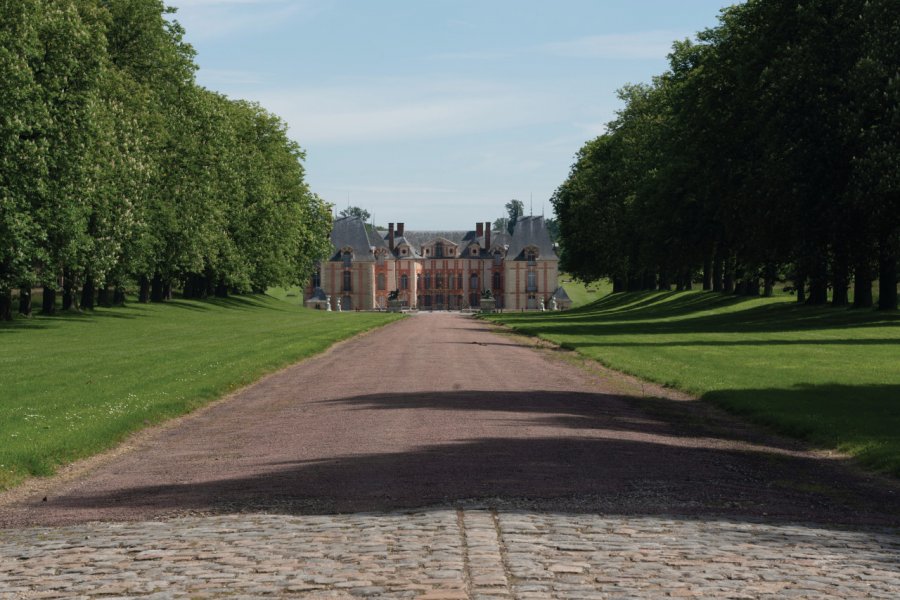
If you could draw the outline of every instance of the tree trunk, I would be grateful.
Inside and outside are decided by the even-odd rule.
[[[75,288],[73,278],[70,271],[64,271],[63,284],[62,307],[62,311],[78,310],[75,295]]]
[[[683,282],[684,282],[683,286],[684,290],[689,291],[693,290],[693,273],[694,273],[693,269],[689,267],[685,271],[683,277]]]
[[[19,313],[24,316],[29,317],[32,313],[32,301],[31,286],[30,285],[25,285],[20,288],[19,297]]]
[[[12,307],[13,302],[12,297],[12,289],[6,289],[4,290],[0,290],[0,321],[9,321],[13,320]]]
[[[647,291],[652,291],[656,290],[657,284],[657,280],[655,272],[649,271],[643,275],[643,289]]]
[[[898,295],[897,291],[898,271],[897,267],[898,257],[895,246],[890,239],[883,240],[880,245],[879,258],[879,295],[878,310],[897,310],[898,306]]]
[[[733,293],[735,288],[735,281],[734,266],[731,259],[725,259],[723,266],[723,285],[722,292],[729,294]]]
[[[141,303],[148,303],[150,300],[151,284],[149,278],[145,275],[141,275],[140,280],[138,301]]]
[[[42,315],[54,315],[56,312],[56,291],[55,289],[44,286],[42,293]]]
[[[809,296],[806,302],[809,305],[822,305],[827,304],[828,298],[828,289],[827,268],[823,259],[819,257],[815,257],[812,266],[812,272],[810,273]]]
[[[156,273],[151,281],[150,298],[151,302],[162,302],[164,299],[164,292],[161,274]]]
[[[745,279],[744,290],[744,295],[748,297],[758,297],[760,294],[760,279],[757,277],[748,277]]]
[[[832,306],[849,306],[849,268],[845,256],[839,254],[835,259],[833,267],[833,287]]]
[[[776,275],[775,265],[771,261],[765,264],[764,273],[764,288],[763,293],[764,297],[774,297],[774,287]]]
[[[707,258],[704,262],[703,267],[703,274],[702,289],[705,291],[709,291],[713,289],[713,268],[711,259]]]
[[[228,298],[228,287],[224,282],[220,282],[215,289],[215,296],[221,298]]]
[[[163,286],[163,296],[164,300],[170,300],[173,298],[172,285],[171,281],[166,281]]]
[[[626,291],[626,287],[624,279],[620,277],[613,277],[613,293],[622,293]]]
[[[113,299],[113,305],[117,306],[121,306],[125,304],[126,297],[125,290],[120,284],[116,283],[114,286]]]
[[[93,310],[95,303],[95,286],[92,277],[88,274],[85,279],[85,283],[83,285],[81,299],[81,308],[85,310]]]
[[[868,260],[864,259],[856,265],[854,272],[854,295],[853,308],[871,308],[873,304],[872,284],[873,280],[872,268]]]
[[[111,306],[109,290],[108,285],[104,284],[97,290],[97,306],[107,307],[107,308]]]

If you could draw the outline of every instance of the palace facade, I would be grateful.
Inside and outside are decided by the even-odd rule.
[[[335,220],[331,237],[333,253],[328,260],[322,262],[306,291],[306,305],[323,309],[327,296],[335,310],[339,301],[341,310],[377,310],[387,308],[389,292],[397,289],[402,306],[422,310],[455,310],[479,307],[483,291],[489,289],[496,301],[496,308],[536,310],[543,305],[549,308],[554,298],[560,308],[567,308],[568,298],[558,284],[558,257],[542,217],[520,217],[512,233],[491,231],[491,222],[477,223],[472,231],[406,231],[404,223],[390,224],[387,230],[374,230],[355,216]]]

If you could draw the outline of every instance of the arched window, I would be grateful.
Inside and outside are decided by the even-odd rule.
[[[352,273],[349,271],[343,271],[343,284],[342,291],[352,291],[351,281],[351,277]]]
[[[435,279],[435,288],[438,289],[442,289],[443,287],[443,276],[441,273],[437,273]]]
[[[402,274],[400,280],[400,288],[405,290],[408,289],[409,285],[409,278],[407,274]]]
[[[498,251],[494,253],[493,257],[493,261],[495,266],[499,266],[502,265],[502,258],[503,260],[502,254]]]
[[[457,275],[457,289],[462,289],[463,287],[463,275],[460,271]]]
[[[386,290],[386,277],[384,273],[379,273],[377,276],[377,289],[380,290]]]
[[[430,290],[432,285],[432,277],[430,272],[425,274],[425,288],[426,290]]]
[[[479,280],[479,276],[476,272],[472,272],[470,276],[470,280],[469,287],[472,290],[480,290]]]
[[[348,251],[344,251],[342,255],[343,268],[350,268],[352,263],[352,253]]]
[[[502,286],[502,280],[501,275],[498,271],[493,274],[493,278],[492,285],[493,289],[500,289]]]
[[[437,242],[434,247],[435,251],[435,258],[442,258],[444,255],[444,251],[443,253],[444,248],[442,242]]]
[[[526,259],[529,265],[535,265],[537,257],[537,252],[534,248],[530,248],[526,250]]]

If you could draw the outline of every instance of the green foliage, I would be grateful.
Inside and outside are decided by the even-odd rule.
[[[318,352],[337,341],[399,318],[386,313],[336,313],[312,311],[259,294],[225,299],[185,300],[113,309],[99,308],[91,314],[39,317],[0,325],[0,379],[3,383],[3,400],[0,404],[0,490],[12,486],[27,476],[51,474],[57,466],[111,447],[133,431],[185,413],[281,367]]]
[[[900,342],[900,318],[897,314],[799,306],[790,302],[789,296],[750,299],[703,292],[646,292],[631,294],[612,294],[585,306],[560,313],[515,314],[507,313],[489,317],[524,332],[547,339],[620,371],[690,392],[783,432],[851,454],[870,467],[900,476],[900,411],[896,410],[900,391],[900,372],[897,368],[897,349]]]
[[[340,217],[354,217],[358,218],[365,223],[371,218],[371,213],[368,211],[359,207],[354,206],[350,206],[338,212]]]
[[[184,32],[161,0],[2,0],[0,7],[0,83],[5,91],[0,108],[0,320],[10,320],[11,289],[43,285],[47,291],[63,289],[63,308],[77,308],[76,291],[81,287],[84,307],[93,308],[96,290],[114,289],[121,297],[127,284],[141,282],[143,302],[150,298],[164,300],[172,287],[181,287],[188,297],[251,291],[304,282],[327,249],[330,208],[305,185],[302,150],[288,137],[285,123],[255,104],[231,100],[195,84],[194,50],[183,41]]]
[[[900,126],[899,13],[891,0],[750,0],[723,10],[718,26],[673,45],[669,69],[647,85],[627,85],[618,94],[624,105],[604,135],[584,145],[567,179],[552,199],[559,220],[562,267],[585,280],[612,278],[616,291],[651,289],[687,289],[700,280],[705,288],[758,296],[761,279],[769,296],[777,279],[789,278],[799,292],[798,300],[824,305],[830,295],[836,305],[848,304],[851,279],[856,287],[856,306],[869,306],[872,279],[880,280],[880,308],[896,309],[900,212],[898,180]]]

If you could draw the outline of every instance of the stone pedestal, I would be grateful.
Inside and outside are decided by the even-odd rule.
[[[487,299],[483,297],[480,301],[480,308],[482,313],[490,313],[494,312],[496,304],[496,300],[493,298]]]
[[[395,313],[400,313],[402,310],[402,305],[400,300],[388,300],[388,312]]]

